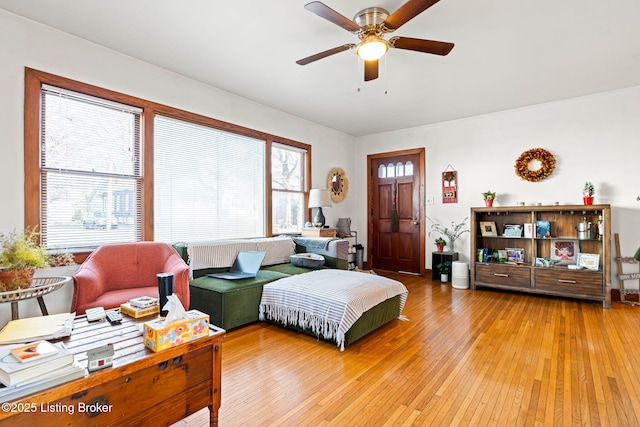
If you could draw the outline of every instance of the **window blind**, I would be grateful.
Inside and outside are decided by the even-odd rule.
[[[154,120],[154,228],[156,241],[170,242],[230,238],[258,237],[265,235],[265,141],[165,116],[157,115]]]
[[[44,84],[41,91],[40,162],[41,184],[41,242],[51,250],[95,247],[105,243],[134,241],[141,240],[140,127],[141,110],[133,107],[50,86]]]

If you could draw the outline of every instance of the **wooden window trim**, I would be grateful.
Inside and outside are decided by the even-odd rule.
[[[24,132],[24,226],[41,228],[41,216],[40,151],[39,141],[40,137],[40,93],[42,85],[46,84],[125,104],[142,109],[142,164],[142,205],[141,209],[142,227],[142,241],[150,241],[154,240],[153,191],[153,180],[154,116],[158,114],[266,141],[265,162],[265,235],[272,236],[271,171],[271,147],[273,141],[307,150],[306,170],[305,175],[306,189],[305,204],[307,200],[311,173],[311,146],[307,144],[229,123],[201,115],[77,81],[45,72],[25,67]]]

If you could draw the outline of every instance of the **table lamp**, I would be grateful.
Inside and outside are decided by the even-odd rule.
[[[308,208],[319,208],[313,220],[313,225],[315,226],[324,227],[325,223],[325,218],[322,211],[322,207],[331,207],[331,200],[329,190],[325,189],[311,189],[309,195],[309,199]]]

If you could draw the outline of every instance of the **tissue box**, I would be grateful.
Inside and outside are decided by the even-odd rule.
[[[150,321],[144,323],[144,345],[155,352],[158,352],[171,347],[203,337],[209,336],[209,315],[196,310],[190,310],[185,312],[185,318],[167,323],[162,318]]]

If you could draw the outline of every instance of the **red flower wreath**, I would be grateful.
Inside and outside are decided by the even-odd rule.
[[[552,154],[547,150],[540,148],[535,148],[522,153],[516,161],[515,166],[516,174],[521,177],[521,179],[531,182],[538,182],[548,177],[554,170],[556,161]],[[541,163],[541,167],[536,170],[530,170],[529,165],[532,160],[537,160]]]

